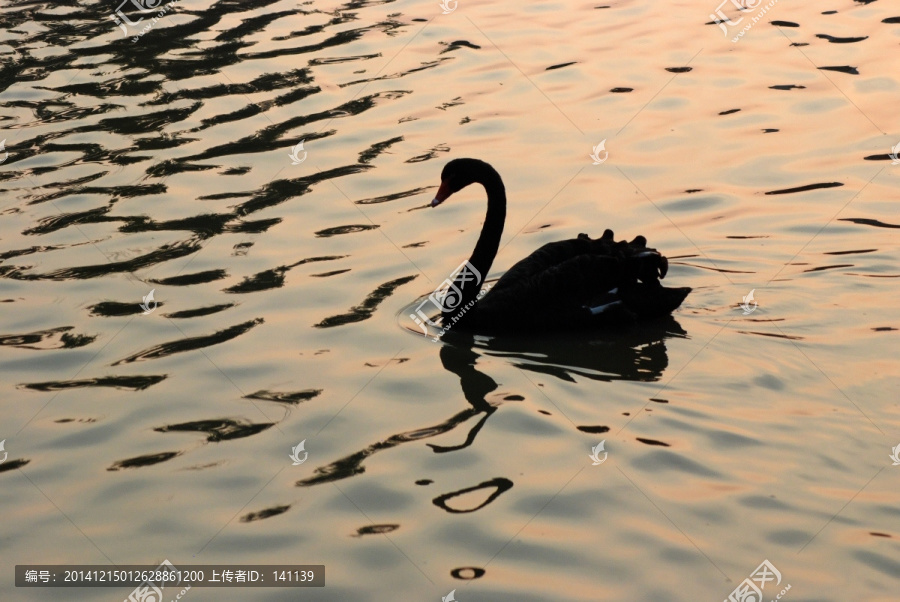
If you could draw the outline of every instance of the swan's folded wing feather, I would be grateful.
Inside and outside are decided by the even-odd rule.
[[[546,244],[512,266],[497,283],[493,290],[502,290],[511,286],[516,287],[521,283],[565,262],[579,255],[591,253],[591,240],[578,238],[554,242]]]
[[[477,304],[476,308],[465,320],[471,324],[487,328],[519,328],[530,325],[541,327],[576,326],[589,326],[602,322],[614,323],[631,321],[636,317],[653,317],[668,314],[680,305],[689,292],[689,288],[663,288],[658,280],[667,273],[668,260],[654,249],[646,246],[646,239],[640,235],[630,242],[624,241],[615,242],[611,230],[598,239],[591,239],[584,234],[575,239],[548,243],[513,266]],[[608,306],[608,311],[592,312],[591,308]]]

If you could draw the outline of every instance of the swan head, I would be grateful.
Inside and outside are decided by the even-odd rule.
[[[486,179],[496,175],[496,171],[487,163],[480,160],[468,158],[453,159],[446,164],[441,173],[441,183],[437,192],[431,203],[431,207],[436,207],[453,194],[474,183],[484,183]]]

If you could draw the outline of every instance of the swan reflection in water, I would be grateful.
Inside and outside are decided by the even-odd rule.
[[[659,381],[668,364],[665,342],[667,338],[686,338],[687,334],[670,315],[660,319],[635,325],[623,332],[605,332],[528,335],[480,336],[462,332],[447,331],[440,349],[440,358],[444,369],[458,376],[463,396],[468,406],[437,424],[396,434],[315,470],[313,475],[296,483],[302,487],[341,480],[365,471],[364,461],[375,453],[407,443],[431,438],[448,432],[475,419],[461,442],[453,445],[428,444],[435,453],[447,453],[471,446],[489,417],[506,402],[523,400],[520,395],[492,396],[500,385],[476,365],[482,357],[504,358],[517,368],[573,382],[579,377],[600,381],[626,380],[648,382]],[[410,311],[402,311],[401,318],[410,332],[422,336],[411,321],[406,320]]]

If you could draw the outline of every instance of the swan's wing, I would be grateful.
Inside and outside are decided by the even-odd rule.
[[[516,285],[540,274],[545,271],[561,264],[577,256],[591,253],[591,240],[579,237],[575,239],[570,239],[546,244],[512,266],[497,283],[491,294],[497,290]]]
[[[500,326],[539,319],[544,325],[588,325],[599,321],[615,323],[628,322],[636,316],[649,317],[666,315],[679,306],[689,292],[689,288],[663,288],[658,280],[667,273],[668,260],[654,249],[647,247],[645,237],[639,236],[631,241],[616,242],[608,230],[600,239],[591,239],[586,236],[547,244],[511,268],[479,303],[477,313],[479,322]]]
[[[572,323],[573,315],[590,316],[588,308],[592,300],[617,287],[622,278],[622,262],[614,257],[586,254],[580,254],[525,277],[507,278],[507,276],[525,273],[509,271],[504,277],[506,285],[502,287],[498,283],[478,304],[478,314],[491,315],[493,320],[505,323],[531,319],[537,316],[547,324]]]
[[[522,283],[581,255],[588,255],[614,258],[623,264],[627,277],[647,283],[665,277],[668,269],[668,261],[654,249],[646,247],[647,240],[642,236],[638,236],[630,242],[622,241],[616,242],[612,231],[607,229],[600,238],[592,239],[586,234],[581,234],[576,238],[546,244],[512,266],[496,284],[492,292],[509,288],[519,288]]]

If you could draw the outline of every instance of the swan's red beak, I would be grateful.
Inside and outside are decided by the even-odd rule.
[[[435,207],[437,206],[449,197],[452,193],[448,184],[446,181],[442,181],[442,182],[434,198],[431,203],[431,207]]]

